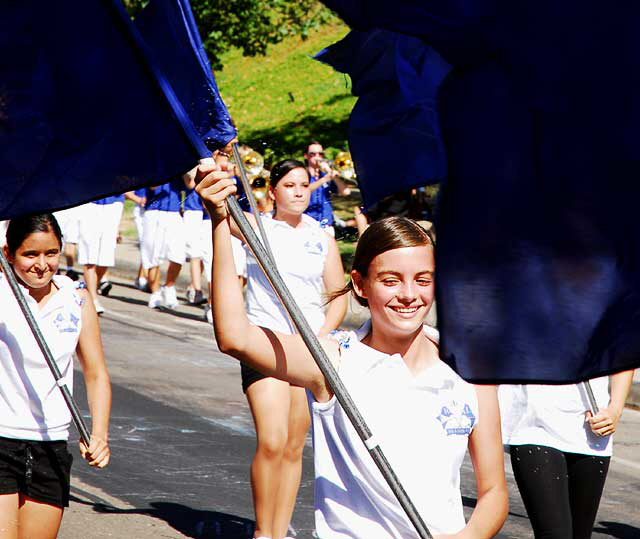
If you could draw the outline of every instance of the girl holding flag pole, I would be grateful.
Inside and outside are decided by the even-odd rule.
[[[352,291],[358,301],[370,307],[371,321],[356,332],[339,332],[321,342],[400,480],[436,538],[493,538],[507,515],[507,497],[500,432],[500,421],[495,387],[468,385],[438,358],[438,333],[423,327],[423,321],[433,301],[434,249],[425,231],[407,218],[390,218],[372,224],[359,241],[349,286],[336,295]],[[203,164],[200,169],[198,190],[213,220],[213,262],[212,279],[214,328],[219,348],[265,374],[306,388],[312,417],[315,466],[315,504],[316,530],[320,538],[414,538],[419,536],[377,470],[299,335],[287,335],[249,324],[233,265],[231,234],[225,198],[236,190],[227,173]],[[459,470],[468,447],[475,472],[478,502],[469,521],[465,524],[459,486]]]
[[[9,287],[6,276],[0,273],[0,399],[0,539],[26,538],[56,539],[64,509],[69,504],[70,470],[72,457],[67,449],[68,429],[71,415],[53,376]],[[109,463],[108,428],[111,399],[111,388],[103,354],[97,315],[87,290],[76,289],[70,278],[57,275],[62,238],[59,226],[51,214],[14,218],[9,223],[4,253],[20,285],[62,375],[62,381],[68,388],[72,388],[73,354],[77,353],[84,376],[92,419],[92,431],[88,448],[81,442],[80,453],[92,466],[103,468]]]

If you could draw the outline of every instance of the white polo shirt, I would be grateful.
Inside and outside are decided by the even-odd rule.
[[[274,256],[277,268],[297,304],[314,332],[318,332],[325,320],[323,300],[324,287],[323,274],[328,250],[329,238],[316,220],[303,213],[301,226],[295,228],[282,221],[263,216],[262,221],[268,241]],[[247,279],[246,300],[248,317],[251,323],[289,334],[295,331],[284,308],[271,286],[250,249],[246,247],[247,255]]]
[[[478,406],[475,388],[463,380],[442,361],[413,376],[399,354],[387,355],[359,342],[369,332],[367,324],[357,332],[342,332],[338,335],[341,351],[339,375],[408,494],[430,530],[433,534],[451,534],[459,532],[465,525],[460,489],[459,471],[467,449],[468,438],[478,421]],[[316,530],[320,539],[413,539],[419,536],[377,468],[335,396],[327,403],[319,403],[307,392],[312,416],[315,471],[315,510]],[[425,325],[425,334],[436,343],[439,332]]]
[[[0,437],[31,440],[67,440],[71,416],[55,380],[12,292],[4,275],[0,275],[0,373]],[[73,385],[73,355],[76,349],[82,325],[81,307],[83,302],[70,278],[54,275],[54,282],[59,288],[40,311],[35,300],[29,296],[26,288],[21,287],[28,303],[62,375],[64,381],[71,392]]]
[[[565,452],[599,456],[612,456],[612,436],[601,437],[594,434],[586,420],[586,413],[590,408],[586,393],[580,384],[558,385],[501,385],[498,392],[502,422],[503,444],[508,445],[540,445],[554,448]],[[599,409],[609,405],[608,377],[604,376],[590,381]]]

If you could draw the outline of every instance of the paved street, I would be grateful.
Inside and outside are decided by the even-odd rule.
[[[174,312],[152,311],[146,307],[147,295],[117,279],[112,292],[103,302],[107,312],[100,320],[114,393],[111,434],[112,463],[106,470],[92,470],[77,457],[73,468],[72,503],[65,516],[59,538],[67,539],[115,537],[156,538],[250,538],[252,513],[248,468],[254,445],[251,417],[240,387],[239,367],[236,361],[220,354],[215,346],[212,329],[201,320],[201,308],[181,306]],[[617,436],[615,452],[593,539],[615,538],[630,539],[640,537],[640,513],[637,500],[640,490],[640,412],[627,409]],[[313,528],[313,493],[311,448],[309,443],[304,460],[303,480],[292,524],[298,537],[311,539]],[[499,538],[532,538],[528,523],[507,463],[511,500],[510,516]],[[470,513],[474,500],[471,466],[466,462],[462,478],[465,507]],[[82,383],[76,383],[76,393],[81,408],[86,411]]]

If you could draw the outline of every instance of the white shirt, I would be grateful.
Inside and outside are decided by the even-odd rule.
[[[62,395],[4,275],[0,275],[0,373],[0,437],[31,440],[67,440],[71,416]],[[64,276],[54,276],[54,283],[60,288],[40,310],[35,300],[29,296],[25,287],[20,287],[58,366],[64,382],[71,392],[73,385],[73,357],[78,341],[82,325],[81,305],[83,301],[75,289],[73,281]]]
[[[554,448],[566,452],[589,455],[610,456],[612,452],[612,436],[601,437],[594,434],[586,420],[586,413],[590,408],[585,391],[580,384],[560,385],[501,385],[498,392],[502,422],[503,444],[508,445],[540,445]],[[604,376],[590,381],[599,409],[609,405],[608,377]]]
[[[387,355],[359,342],[369,332],[366,324],[357,332],[344,332],[337,334],[341,350],[339,375],[408,494],[430,530],[433,534],[458,533],[465,525],[460,490],[459,470],[467,449],[468,437],[477,423],[478,407],[475,388],[463,380],[442,361],[413,376],[399,354]],[[315,508],[316,528],[319,539],[418,539],[417,533],[377,468],[335,396],[326,403],[316,402],[308,391],[313,427],[315,474]],[[430,339],[437,343],[438,331],[425,326],[425,332]]]
[[[323,300],[324,287],[323,274],[329,246],[329,238],[316,221],[303,213],[301,226],[293,228],[284,221],[262,217],[262,221],[269,244],[274,256],[277,269],[313,331],[317,333],[322,326],[325,319]],[[295,329],[281,303],[250,249],[247,246],[247,279],[246,300],[248,317],[252,324],[289,334],[294,333]]]

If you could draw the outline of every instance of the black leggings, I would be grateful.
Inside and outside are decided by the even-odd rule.
[[[610,458],[563,452],[546,446],[528,445],[510,446],[511,462],[515,478],[532,526],[536,539],[590,539],[608,470]]]

